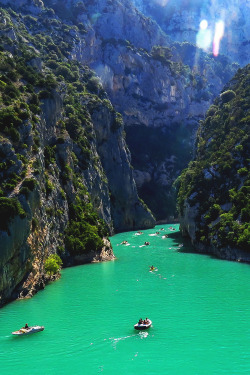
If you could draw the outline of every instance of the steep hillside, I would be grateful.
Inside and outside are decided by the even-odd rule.
[[[98,79],[90,69],[71,59],[72,48],[75,40],[84,32],[73,26],[67,25],[55,17],[53,12],[40,7],[42,2],[24,2],[19,2],[24,13],[14,11],[8,8],[1,9],[0,86],[0,207],[0,305],[13,298],[32,294],[46,283],[61,268],[61,258],[65,265],[81,263],[97,260],[113,259],[113,254],[107,236],[115,231],[154,226],[154,219],[143,202],[139,200],[130,165],[130,155],[123,136],[123,122],[120,114],[115,111]],[[25,13],[32,10],[32,15]]]
[[[150,1],[144,0],[133,0],[133,2],[144,14],[149,16],[156,21],[173,41],[184,42],[188,42],[195,45],[196,43],[202,48],[209,52],[213,52],[214,42],[218,37],[219,45],[219,52],[227,56],[233,61],[240,63],[243,66],[250,62],[250,5],[248,0],[194,0],[190,1],[186,0],[154,0]],[[207,23],[200,24],[202,20],[206,20]]]
[[[140,196],[145,200],[158,219],[169,219],[175,215],[174,195],[172,184],[182,169],[191,158],[195,133],[200,120],[215,97],[236,70],[236,66],[231,66],[227,57],[222,61],[206,54],[190,45],[169,45],[169,39],[157,24],[139,12],[130,1],[121,2],[117,1],[99,0],[89,2],[45,0],[44,5],[52,7],[56,16],[63,18],[66,22],[86,31],[81,36],[76,29],[71,58],[76,59],[82,63],[90,65],[98,75],[115,109],[123,115],[128,145],[131,152],[135,178]],[[161,143],[163,138],[167,141],[165,149],[158,153],[157,143]],[[149,138],[145,139],[144,133],[150,133]],[[153,144],[143,149],[144,145],[151,144],[154,138]]]
[[[249,214],[250,208],[249,204],[250,200],[249,148],[250,144],[250,115],[249,110],[250,64],[239,70],[228,86],[224,90],[209,109],[198,131],[196,156],[179,178],[179,190],[178,201],[182,232],[190,237],[197,250],[211,252],[222,258],[237,260],[250,260],[250,218]]]
[[[139,194],[152,210],[158,220],[171,219],[176,214],[172,184],[182,169],[192,157],[194,138],[198,123],[213,100],[228,80],[235,72],[237,67],[230,65],[228,58],[217,59],[204,53],[191,45],[169,45],[169,39],[156,23],[138,11],[130,1],[119,1],[99,0],[84,2],[76,0],[53,0],[35,1],[21,0],[15,2],[16,10],[33,16],[38,21],[30,26],[31,33],[38,36],[45,24],[42,18],[46,17],[46,31],[57,34],[56,23],[61,21],[72,29],[65,40],[71,44],[70,58],[78,60],[82,64],[90,66],[97,74],[115,109],[123,116],[128,145],[131,152],[134,174]],[[157,143],[161,143],[164,138],[167,146],[158,153]],[[150,145],[147,149],[147,154],[142,148],[145,143]],[[149,133],[149,138],[145,139],[144,133]],[[1,0],[11,5],[11,1]],[[136,146],[140,142],[139,152]]]

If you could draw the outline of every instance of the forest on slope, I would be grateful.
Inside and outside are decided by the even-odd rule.
[[[181,220],[181,230],[190,236],[196,249],[207,252],[211,251],[223,257],[242,260],[250,258],[239,250],[250,251],[250,174],[249,169],[250,153],[250,114],[249,110],[250,94],[250,64],[244,68],[240,69],[206,113],[205,120],[201,122],[197,136],[197,147],[195,159],[189,165],[187,169],[183,171],[178,181],[179,186],[178,203]]]

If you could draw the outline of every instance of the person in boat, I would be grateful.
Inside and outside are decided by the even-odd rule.
[[[143,322],[142,318],[140,318],[138,324],[143,324]]]
[[[29,329],[29,327],[27,323],[26,323],[24,327],[22,328],[25,329]]]

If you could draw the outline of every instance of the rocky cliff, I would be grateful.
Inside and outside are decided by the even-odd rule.
[[[191,45],[170,44],[169,39],[157,24],[137,10],[129,0],[124,2],[103,0],[82,3],[72,0],[65,1],[47,0],[43,4],[52,7],[57,16],[67,18],[67,22],[83,27],[85,31],[83,36],[76,31],[73,42],[72,58],[91,66],[99,77],[115,109],[123,115],[128,145],[131,152],[134,175],[139,193],[152,210],[158,219],[171,219],[175,213],[173,182],[192,155],[194,136],[200,120],[212,101],[238,67],[230,65],[228,58],[216,59]],[[162,145],[159,152],[157,143]],[[163,138],[166,144],[163,149]]]
[[[179,178],[179,189],[178,200],[180,216],[181,229],[184,235],[188,235],[197,250],[201,252],[210,252],[224,259],[250,262],[250,255],[249,251],[250,237],[249,195],[250,191],[249,182],[249,136],[250,132],[249,121],[249,98],[250,66],[248,65],[244,68],[239,70],[228,86],[224,90],[209,109],[198,131],[196,156]]]
[[[77,264],[86,262],[113,259],[114,255],[107,236],[117,231],[154,226],[154,220],[144,203],[139,200],[130,164],[130,155],[124,139],[122,118],[114,109],[94,72],[71,59],[72,46],[75,35],[75,27],[66,25],[54,17],[46,18],[46,11],[42,2],[15,2],[24,13],[17,13],[11,9],[1,9],[1,23],[0,82],[1,96],[0,119],[0,253],[0,305],[13,298],[32,294],[50,279],[56,277],[61,266],[61,259],[65,265]]]
[[[16,9],[34,14],[39,23],[32,25],[32,32],[39,35],[41,28],[41,19],[46,15],[46,28],[51,32],[56,34],[56,23],[61,20],[72,29],[69,33],[64,35],[66,41],[72,43],[71,57],[94,69],[116,110],[122,114],[127,135],[127,142],[131,152],[134,174],[139,194],[146,202],[158,219],[172,219],[176,213],[174,191],[172,187],[173,182],[192,155],[194,138],[198,123],[213,100],[231,76],[235,73],[237,66],[232,66],[227,58],[216,58],[189,44],[171,44],[167,36],[155,22],[138,11],[130,1],[121,2],[117,1],[99,0],[84,3],[74,0],[45,0],[41,2],[27,1],[16,2]],[[158,150],[157,143],[162,145],[165,140],[165,147]],[[148,145],[146,155],[143,146]],[[146,140],[144,133],[149,134]]]
[[[150,1],[144,0],[133,0],[133,2],[144,14],[149,16],[157,22],[172,40],[180,42],[188,42],[199,46],[209,52],[213,52],[213,43],[218,36],[219,44],[219,52],[227,56],[233,61],[240,63],[243,66],[249,62],[250,58],[250,20],[250,5],[248,0],[219,0],[215,1],[209,0],[198,0],[194,1],[176,0],[154,0]]]

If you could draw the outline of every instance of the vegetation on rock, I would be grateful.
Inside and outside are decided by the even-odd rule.
[[[60,270],[62,266],[62,261],[58,254],[51,254],[46,260],[44,265],[45,271],[49,276],[51,276],[57,274]]]
[[[14,217],[19,216],[23,219],[26,215],[25,212],[20,203],[17,199],[14,198],[0,197],[0,230],[7,231],[8,229],[9,224]]]
[[[39,216],[32,217],[29,195],[37,185],[40,198],[44,201],[42,209],[47,221],[53,227],[54,217],[65,219],[65,210],[55,209],[53,201],[57,190],[60,189],[60,197],[70,206],[69,223],[60,224],[61,233],[59,238],[61,251],[66,245],[66,253],[74,255],[93,250],[101,251],[103,243],[102,238],[108,235],[108,230],[91,204],[91,199],[83,182],[83,172],[89,167],[100,168],[100,160],[94,148],[95,135],[91,115],[97,104],[109,102],[98,80],[90,69],[69,58],[72,47],[69,32],[79,31],[77,27],[64,24],[45,8],[42,13],[33,16],[19,14],[7,8],[2,8],[0,17],[3,27],[2,43],[0,47],[0,197],[0,229],[7,232],[10,221],[16,216],[24,217],[28,214],[35,237],[43,230],[44,224]],[[49,106],[57,101],[61,104],[61,112],[55,127],[55,134],[42,134],[41,114],[46,121]],[[45,264],[46,273],[55,273],[61,266],[56,254],[51,254]],[[114,133],[121,125],[120,117],[109,103],[111,113],[114,118]],[[14,31],[15,37],[11,41],[5,34],[10,29]],[[33,209],[38,209],[42,204],[38,201]],[[7,198],[12,195],[16,198]],[[76,247],[77,240],[80,244]],[[39,246],[45,246],[41,242]]]
[[[239,70],[235,76],[207,112],[205,120],[201,122],[197,137],[197,150],[195,159],[181,175],[178,182],[179,186],[178,203],[180,215],[184,216],[186,208],[198,205],[198,212],[195,221],[197,228],[195,235],[195,242],[218,247],[232,247],[249,250],[250,240],[250,229],[249,216],[250,208],[249,204],[250,198],[249,147],[250,121],[249,100],[250,64]]]

